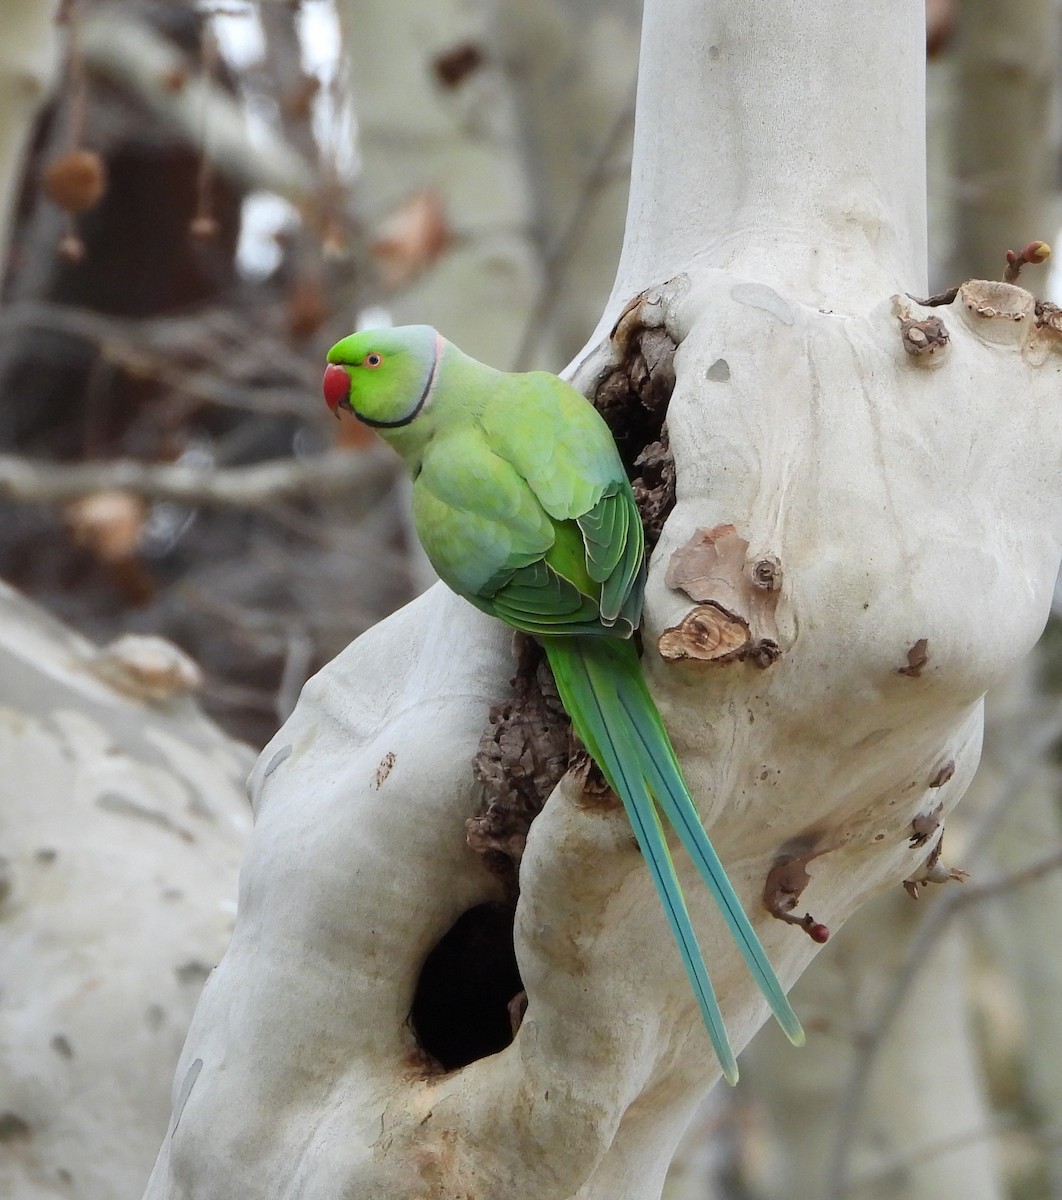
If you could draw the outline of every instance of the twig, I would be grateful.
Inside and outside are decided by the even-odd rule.
[[[283,667],[275,698],[275,709],[279,725],[283,724],[292,712],[311,670],[315,648],[313,640],[304,626],[296,622],[289,630]]]
[[[81,35],[86,62],[96,72],[124,86],[141,98],[164,123],[195,147],[201,137],[205,110],[209,109],[212,138],[217,168],[243,185],[275,192],[297,203],[311,198],[318,181],[313,167],[275,132],[266,128],[254,141],[248,134],[246,115],[238,101],[212,80],[189,73],[186,59],[177,49],[144,23],[130,19],[128,15],[105,9],[84,22]]]
[[[633,120],[637,87],[632,83],[627,98],[588,164],[579,194],[566,224],[543,256],[543,275],[511,370],[518,371],[529,369],[533,351],[541,334],[541,327],[550,309],[561,277],[581,236],[599,187],[606,178],[608,163]]]
[[[68,464],[25,459],[15,456],[0,456],[0,498],[13,502],[45,504],[64,503],[102,490],[129,491],[150,499],[213,507],[264,508],[285,500],[340,496],[351,497],[356,505],[368,507],[397,476],[391,457],[382,451],[356,454],[334,451],[310,459],[274,461],[247,467],[217,468],[118,460],[100,463]]]
[[[1000,1117],[974,1129],[964,1131],[932,1142],[905,1156],[901,1156],[877,1169],[861,1175],[852,1181],[852,1186],[869,1194],[891,1180],[899,1182],[910,1169],[972,1144],[1021,1129],[1016,1117]]]
[[[205,403],[263,414],[305,416],[310,410],[309,398],[318,396],[319,371],[272,339],[267,358],[271,376],[287,381],[287,386],[265,385],[258,379],[234,380],[230,377],[245,365],[246,347],[233,341],[239,334],[223,322],[215,329],[217,313],[139,320],[119,319],[71,306],[27,301],[9,306],[0,315],[0,335],[10,335],[26,328],[46,329],[97,343],[104,359],[136,377],[152,379],[180,394]],[[178,354],[194,355],[204,360],[200,368],[176,361]],[[214,350],[218,363],[209,362],[209,351]]]
[[[968,885],[960,891],[951,893],[949,897],[950,916],[959,911],[983,900],[992,898],[1038,880],[1062,865],[1062,846],[1025,865],[995,879],[974,885]]]
[[[1055,850],[1040,860],[999,879],[945,894],[933,905],[914,932],[903,961],[863,1036],[855,1040],[853,1065],[841,1097],[824,1200],[844,1200],[850,1191],[848,1168],[872,1070],[885,1037],[891,1027],[914,980],[929,958],[929,951],[956,914],[971,903],[1027,883],[1062,864],[1062,850]],[[1062,733],[1062,709],[1057,709],[1037,728],[1015,755],[1013,766],[1000,785],[993,800],[982,817],[969,850],[971,863],[992,837],[1009,803],[1028,786],[1035,774],[1042,769],[1042,757]]]

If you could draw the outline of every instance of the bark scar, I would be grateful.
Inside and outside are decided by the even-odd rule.
[[[677,625],[664,630],[658,640],[658,651],[667,662],[686,661],[720,665],[747,659],[765,670],[781,657],[780,635],[775,615],[783,584],[782,562],[770,552],[749,556],[749,544],[730,523],[699,530],[672,554],[665,577],[667,586],[680,591],[699,604]]]
[[[821,832],[813,831],[792,839],[782,846],[765,880],[763,895],[764,906],[776,919],[799,926],[815,941],[824,942],[831,936],[828,926],[816,920],[809,911],[798,917],[795,912],[803,892],[811,881],[808,866],[812,860],[836,848],[832,844],[821,845]]]
[[[929,661],[928,646],[928,639],[923,637],[917,640],[907,651],[907,666],[897,668],[897,673],[912,678],[920,677],[922,670]]]
[[[373,785],[374,789],[378,790],[391,772],[395,762],[395,754],[392,752],[387,752],[383,758],[375,771],[373,779]]]

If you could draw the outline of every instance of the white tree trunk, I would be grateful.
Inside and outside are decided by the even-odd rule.
[[[0,1002],[0,1194],[13,1200],[132,1200],[141,1194],[171,1104],[165,1082],[172,1072],[201,986],[225,947],[233,920],[237,869],[251,821],[242,782],[251,755],[201,716],[185,694],[187,663],[167,644],[139,638],[102,651],[49,618],[18,594],[0,584],[0,950],[4,979]]]
[[[59,0],[6,0],[3,13],[3,36],[0,40],[0,261],[5,260],[27,147],[36,118],[54,83],[58,65],[59,41],[55,21]]]
[[[630,211],[623,260],[601,334],[640,288],[653,291],[639,312],[680,341],[669,421],[679,498],[649,569],[645,665],[707,826],[781,976],[791,983],[814,955],[814,943],[761,908],[767,876],[782,855],[805,855],[812,879],[799,905],[834,927],[879,888],[912,875],[933,845],[910,848],[911,820],[961,797],[978,762],[984,690],[1034,644],[1045,619],[1059,557],[1057,475],[1062,426],[1050,396],[1058,360],[1053,331],[1036,329],[1031,296],[1017,288],[914,315],[943,318],[952,342],[933,357],[906,355],[890,297],[924,287],[923,22],[918,0],[823,0],[813,7],[796,0],[654,0],[646,10]],[[668,1160],[698,1100],[719,1075],[677,955],[621,812],[583,801],[577,780],[567,776],[530,829],[514,936],[529,1005],[509,1048],[448,1074],[423,1061],[406,1018],[424,955],[469,906],[498,897],[500,886],[465,845],[463,823],[478,803],[468,763],[512,669],[509,633],[439,587],[360,639],[307,686],[297,710],[263,754],[252,783],[256,817],[233,942],[200,1001],[177,1074],[175,1115],[147,1193],[154,1200],[262,1195],[410,1197],[533,1196],[549,1200],[641,1200],[659,1194]],[[671,555],[695,532],[732,522],[749,545],[745,568],[776,558],[783,580],[773,636],[782,655],[764,670],[748,659],[715,666],[663,662],[656,641],[692,609],[663,579]],[[682,864],[687,893],[735,1045],[743,1046],[766,1010],[719,920]],[[576,376],[589,387],[619,349],[600,340]]]
[[[788,1070],[783,1040],[766,1027],[749,1050],[751,1095],[765,1106],[774,1140],[772,1169],[755,1195],[763,1200],[820,1200],[842,1193],[847,1200],[875,1200],[886,1195],[908,1200],[953,1196],[969,1200],[999,1200],[1005,1193],[991,1135],[991,1112],[985,1100],[980,1065],[970,1031],[966,931],[954,921],[932,949],[932,960],[920,971],[885,1034],[876,1024],[883,1001],[905,961],[913,930],[925,912],[926,902],[913,903],[899,887],[863,908],[795,987],[792,1000],[811,1025],[806,1054],[795,1070]],[[867,1037],[882,1038],[869,1078],[863,1076],[854,1138],[845,1147],[841,1178],[837,1178],[842,1107],[850,1100],[849,1078],[859,1059],[855,1052]]]
[[[1036,1131],[1045,1130],[1043,1151],[1050,1198],[1062,1198],[1062,1147],[1050,1132],[1062,1126],[1062,1020],[1058,998],[1062,993],[1062,963],[1053,949],[1062,908],[1062,873],[1056,870],[1033,883],[1008,891],[976,914],[980,930],[1012,991],[1012,1000],[1021,1020],[1022,1090],[1034,1115]],[[1015,748],[1059,701],[1044,690],[1033,661],[1004,688],[992,693],[983,766],[970,797],[976,811],[1000,803],[1002,787],[1006,801],[989,854],[1003,875],[1019,872],[1046,851],[1062,842],[1058,764],[1046,759],[1018,791],[1007,785],[1007,776],[1014,768]]]

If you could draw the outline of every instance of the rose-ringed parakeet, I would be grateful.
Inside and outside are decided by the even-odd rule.
[[[643,528],[612,434],[594,407],[570,385],[548,373],[506,374],[471,359],[427,325],[356,332],[331,347],[324,379],[324,397],[334,413],[343,408],[380,433],[403,458],[413,477],[413,517],[423,547],[441,580],[479,609],[536,638],[545,649],[562,701],[576,733],[622,801],[665,912],[716,1053],[728,1080],[737,1081],[736,1063],[664,837],[663,819],[671,825],[710,890],[742,954],[786,1034],[797,1045],[804,1034],[699,819],[657,708],[647,687],[632,636],[640,621],[645,574]]]

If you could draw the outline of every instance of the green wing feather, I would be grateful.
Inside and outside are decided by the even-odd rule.
[[[506,377],[505,394],[486,406],[478,421],[493,452],[512,464],[525,480],[546,512],[556,521],[578,520],[591,511],[602,497],[619,485],[626,485],[627,477],[610,431],[596,409],[570,385],[549,374],[538,372]]]
[[[479,608],[535,636],[631,634],[639,622],[644,581],[642,529],[628,481],[607,426],[581,395],[551,375],[534,375],[501,377],[504,393],[474,422],[440,431],[425,454],[413,491],[414,520],[426,552],[442,579]]]

